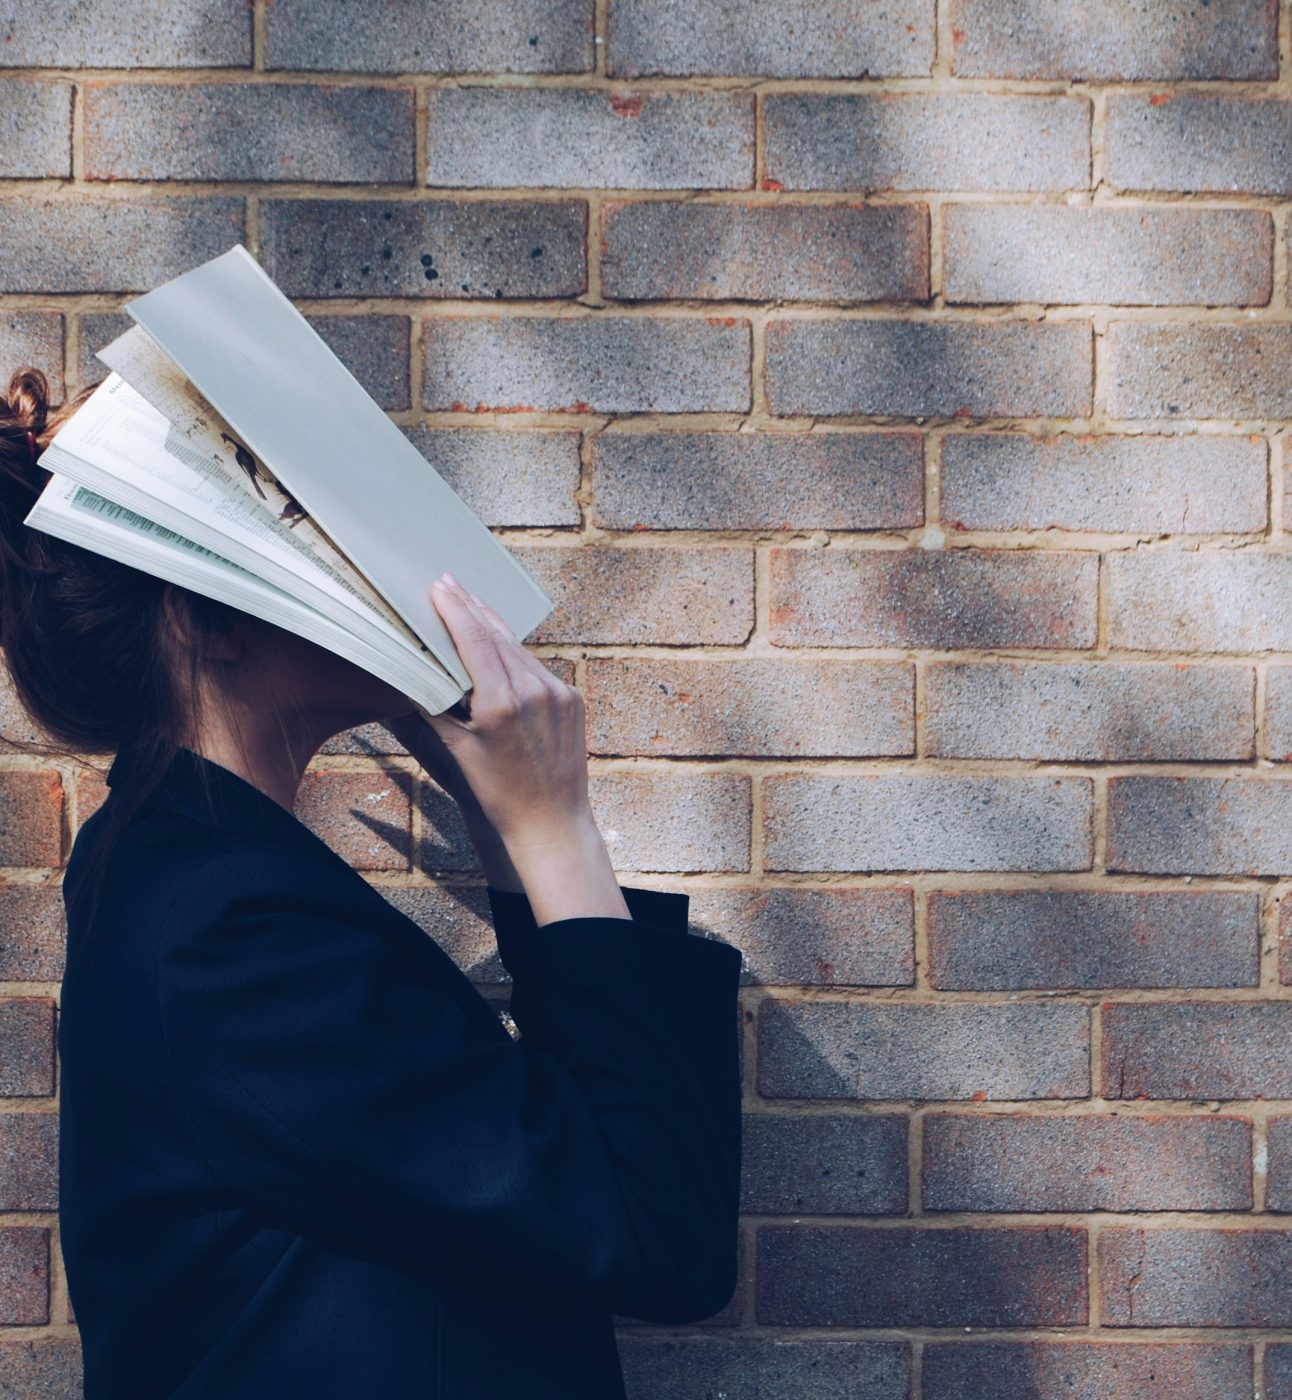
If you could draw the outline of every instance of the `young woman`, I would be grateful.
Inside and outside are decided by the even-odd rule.
[[[50,415],[45,377],[30,368],[15,375],[0,406],[0,641],[18,699],[52,742],[31,752],[112,754],[107,801],[81,825],[63,878],[69,941],[60,1015],[60,1243],[83,1349],[87,1400],[218,1400],[615,1397],[624,1393],[612,1326],[614,1315],[682,1324],[717,1312],[734,1292],[740,1150],[736,948],[686,931],[687,896],[620,886],[589,806],[582,699],[521,646],[496,614],[445,576],[430,591],[474,684],[467,708],[425,722],[402,694],[335,655],[269,625],[22,525],[47,476],[34,458],[84,394]],[[292,814],[305,765],[331,734],[381,720],[458,804],[484,873],[501,958],[511,976],[516,1039],[447,955]]]

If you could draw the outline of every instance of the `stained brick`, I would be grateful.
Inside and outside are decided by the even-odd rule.
[[[953,990],[1256,986],[1259,980],[1260,908],[1256,893],[1199,891],[1035,890],[991,891],[964,890],[931,892],[928,905],[929,977],[934,988]]]
[[[1099,1242],[1100,1274],[1104,1321],[1110,1327],[1188,1326],[1193,1327],[1285,1327],[1292,1324],[1292,1297],[1284,1282],[1292,1263],[1292,1232],[1281,1230],[1195,1229],[1112,1229],[1101,1231]]]
[[[146,291],[212,258],[244,238],[244,204],[241,198],[209,196],[115,197],[78,195],[75,200],[27,196],[0,197],[0,244],[6,252],[0,263],[0,292],[109,292]]]
[[[750,856],[750,779],[737,774],[678,771],[595,773],[589,784],[594,814],[616,868],[631,871],[748,871]]]
[[[944,289],[947,303],[1097,303],[1127,305],[1265,305],[1270,301],[1273,271],[1273,222],[1270,213],[1256,210],[1093,207],[984,205],[950,205],[943,213]]]
[[[475,513],[489,526],[576,526],[581,518],[577,498],[580,479],[579,432],[562,430],[525,431],[412,427],[404,430],[406,436]]]
[[[886,1100],[1019,1100],[1084,1097],[1090,1089],[1088,1012],[1080,1005],[1028,1002],[999,1005],[967,1004],[886,1004],[834,1001],[780,1001],[769,997],[760,1003],[758,1015],[758,1091],[767,1098]]]
[[[65,395],[63,364],[63,319],[61,315],[42,312],[9,311],[0,313],[0,363],[15,368],[28,364],[39,368],[47,375],[51,404],[61,404]],[[15,733],[8,721],[10,717],[6,710],[5,734]],[[3,219],[3,202],[0,200],[0,219]]]
[[[612,529],[777,529],[876,530],[919,526],[924,520],[922,437],[916,432],[607,432],[593,438],[593,515],[597,525]]]
[[[819,320],[775,319],[767,327],[767,396],[773,415],[856,415],[916,418],[935,416],[972,418],[1086,415],[1091,407],[1091,331],[1086,324],[1070,322]]]
[[[907,1119],[900,1115],[799,1115],[759,1113],[744,1115],[742,1143],[742,1211],[757,1214],[903,1214],[907,1207]]]
[[[1108,1004],[1103,1011],[1103,1081],[1105,1097],[1208,1100],[1235,1100],[1292,1097],[1292,1004],[1284,1002],[1197,1002],[1153,1004]]]
[[[51,1113],[0,1113],[0,1211],[52,1211],[58,1208],[58,1117]]]
[[[773,549],[770,555],[771,606],[769,639],[777,646],[1006,647],[1092,647],[1096,636],[1097,557],[1093,553],[1007,550],[854,550],[834,549]]]
[[[978,758],[1031,758],[1114,761],[1251,759],[1255,750],[1254,671],[1244,666],[1135,662],[972,662],[932,661],[925,666],[926,752],[932,756]]]
[[[661,92],[466,87],[433,89],[428,95],[426,183],[436,187],[525,188],[554,187],[643,189],[750,188],[753,177],[753,96],[747,92]]]
[[[61,778],[56,771],[17,771],[0,772],[0,865],[57,867],[61,860],[61,825],[63,794]]]
[[[688,1400],[694,1396],[755,1395],[761,1400],[796,1400],[809,1395],[815,1400],[907,1400],[910,1358],[904,1345],[886,1342],[780,1340],[742,1336],[735,1338],[665,1338],[619,1337],[618,1342],[628,1400]]]
[[[801,1326],[894,1327],[988,1327],[1081,1325],[1087,1318],[1086,1236],[1083,1230],[1029,1227],[1006,1229],[887,1228],[840,1226],[802,1227],[764,1226],[757,1233],[757,1319],[760,1323]]]
[[[269,199],[261,207],[261,256],[266,270],[288,297],[409,296],[420,300],[576,297],[586,289],[586,205],[581,201]]]
[[[1109,827],[1107,862],[1109,870],[1164,874],[1275,875],[1292,873],[1292,781],[1278,778],[1205,778],[1129,776],[1110,779],[1108,795]]]
[[[66,177],[71,175],[71,121],[73,89],[71,83],[52,81],[33,81],[6,77],[0,80],[0,178]]]
[[[626,299],[674,298],[821,301],[853,303],[928,299],[929,292],[928,210],[919,205],[748,205],[653,201],[606,204],[602,226],[602,279],[605,296]]]
[[[58,981],[63,975],[65,959],[65,915],[61,887],[50,885],[13,885],[0,887],[0,980]]]
[[[962,433],[945,435],[941,445],[941,516],[954,529],[1019,530],[1059,529],[1170,534],[1258,531],[1267,525],[1267,448],[1264,438],[1210,435],[1058,435],[1041,438],[1026,433]]]
[[[925,1119],[922,1202],[926,1211],[1059,1212],[1076,1211],[1250,1210],[1252,1202],[1251,1123],[1244,1119],[1216,1117],[1082,1115],[1074,1117],[969,1114],[933,1114]]]
[[[1275,79],[1278,75],[1277,0],[1234,0],[1219,6],[1172,7],[1166,11],[1118,0],[1087,6],[1039,6],[1032,0],[954,0],[951,9],[951,71],[958,76],[1092,80],[1169,78],[1186,79]]]
[[[425,325],[425,408],[458,411],[510,410],[602,413],[744,411],[750,407],[751,331],[747,322],[730,318],[699,319],[591,316],[557,318],[528,316],[509,319],[437,317]]]
[[[39,1326],[49,1322],[49,1285],[50,1233],[47,1227],[0,1226],[0,1326]]]
[[[592,659],[587,663],[588,743],[593,754],[852,756],[910,754],[914,753],[914,669],[907,663],[742,658],[728,660]]]
[[[58,1400],[83,1393],[82,1348],[79,1336],[7,1341],[0,1343],[0,1391],[25,1400]]]
[[[409,870],[411,805],[409,776],[401,772],[341,772],[316,770],[305,773],[296,802],[295,815],[357,870]]]
[[[209,0],[171,0],[162,8],[151,0],[126,0],[110,6],[92,6],[75,14],[75,22],[54,17],[44,0],[8,0],[0,22],[0,67],[104,68],[249,66],[252,60],[252,14],[248,5],[233,3],[212,4]]]
[[[1292,1212],[1292,1117],[1276,1116],[1269,1119],[1267,1131],[1267,1174],[1266,1209],[1275,1212]]]
[[[769,186],[789,190],[903,190],[1044,191],[1088,188],[1090,172],[1090,107],[1085,97],[970,93],[889,93],[865,96],[812,93],[777,93],[765,98],[766,176]]]
[[[409,320],[402,316],[358,315],[307,316],[308,322],[381,408],[393,411],[410,408]]]

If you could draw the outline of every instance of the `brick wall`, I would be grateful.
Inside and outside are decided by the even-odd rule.
[[[1285,444],[1292,408],[1288,233],[1292,148],[1289,13],[1275,1],[1047,0],[523,0],[353,7],[336,0],[119,0],[64,28],[61,5],[10,0],[0,21],[0,364],[48,366],[61,396],[102,375],[92,352],[128,324],[121,301],[243,240],[403,429],[548,587],[559,607],[531,640],[587,693],[596,811],[626,879],[691,892],[696,925],[744,949],[745,1203],[740,1291],[719,1316],[693,1328],[620,1327],[632,1396],[1284,1400],[1292,1396],[1292,781],[1292,531]],[[102,786],[69,759],[0,759],[0,1391],[77,1394],[78,1348],[57,1246],[54,1029],[62,960],[58,872]],[[375,728],[333,740],[306,777],[299,814],[445,945],[491,998],[507,998],[463,831],[408,757]]]

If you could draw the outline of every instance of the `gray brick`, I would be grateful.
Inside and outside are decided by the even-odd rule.
[[[931,756],[970,758],[1036,758],[1056,760],[1131,761],[1249,759],[1255,756],[1255,676],[1250,666],[1163,663],[1103,662],[930,662],[925,667],[926,751]]]
[[[344,0],[277,0],[266,8],[266,61],[269,68],[390,73],[450,73],[585,72],[593,67],[593,0],[518,0],[480,5],[469,0],[439,0],[433,5],[412,5],[383,2],[369,7],[360,42],[356,42],[356,13]]]
[[[770,94],[765,101],[766,187],[789,190],[865,190],[1044,191],[1088,188],[1090,177],[1090,107],[1085,97],[970,93],[888,93],[870,96],[809,93]]]
[[[261,216],[261,255],[266,270],[289,297],[406,296],[422,300],[527,297],[574,297],[586,290],[586,205],[581,201],[548,202],[443,200],[397,201],[285,199],[264,201]]]
[[[736,1338],[665,1338],[619,1337],[618,1342],[628,1400],[693,1400],[699,1396],[756,1396],[761,1400],[797,1400],[810,1395],[813,1400],[908,1400],[909,1361],[906,1347],[897,1343],[845,1341],[800,1341],[744,1336]]]
[[[12,77],[0,78],[0,178],[68,177],[71,173],[71,123],[73,88],[70,83],[55,81],[34,81]]]
[[[265,82],[204,84],[118,83],[89,82],[85,85],[84,140],[87,179],[297,181],[321,183],[408,182],[414,174],[414,103],[412,89]]]
[[[593,438],[593,515],[597,525],[612,529],[816,529],[833,530],[900,529],[924,523],[922,434],[914,432],[607,432]]]
[[[1275,79],[1278,75],[1277,0],[1232,0],[1220,6],[1158,6],[1127,0],[1105,0],[1083,5],[1044,5],[1032,0],[953,0],[951,65],[954,75],[1093,80],[1171,78]]]
[[[649,772],[596,772],[589,782],[593,810],[616,869],[647,872],[748,871],[750,854],[750,781],[745,775],[653,770]]]
[[[44,1097],[54,1093],[54,1056],[55,1048],[54,1003],[48,996],[0,997],[0,1095],[7,1097]]]
[[[1265,1394],[1263,1400],[1292,1400],[1292,1344],[1272,1344],[1267,1346],[1265,1353]]]
[[[1266,749],[1269,757],[1277,761],[1292,762],[1292,666],[1274,664],[1269,666],[1267,673],[1266,692]]]
[[[773,775],[765,783],[768,869],[785,871],[1070,870],[1087,869],[1092,858],[1090,780],[1031,775],[1000,776],[931,774],[907,771],[861,776]]]
[[[576,497],[580,480],[579,432],[562,430],[524,431],[481,429],[438,429],[420,427],[404,429],[405,435],[482,520],[490,526],[576,526],[581,518]]]
[[[66,391],[63,368],[64,346],[63,316],[54,313],[30,311],[0,311],[0,362],[7,366],[6,377],[19,367],[29,365],[40,369],[45,373],[49,386],[52,404],[62,404]]]
[[[0,981],[60,981],[63,975],[65,964],[65,909],[60,886],[50,885],[11,885],[0,887]],[[12,730],[5,725],[3,733],[12,734]]]
[[[52,1113],[0,1113],[0,1211],[52,1211],[58,1209],[58,1116]]]
[[[252,61],[252,12],[244,0],[173,0],[161,7],[152,0],[123,0],[120,4],[52,8],[42,0],[8,0],[0,16],[0,67],[116,68],[249,66]]]
[[[306,319],[347,368],[381,407],[389,411],[410,408],[410,328],[408,317],[391,315],[310,315]]]
[[[136,324],[127,312],[117,312],[85,313],[79,317],[79,349],[77,371],[77,383],[81,386],[95,384],[103,380],[111,371],[96,355],[96,351],[104,348],[116,337]]]
[[[1059,529],[1171,534],[1259,531],[1267,526],[1267,443],[1237,435],[1090,435],[963,432],[944,436],[941,449],[941,516],[952,529],[1021,530]]]
[[[741,949],[743,957],[742,982],[759,985],[907,986],[914,982],[914,906],[912,889],[765,887],[753,889],[720,889],[691,891],[690,907],[691,923],[695,931],[713,934]]]
[[[1251,1210],[1252,1201],[1252,1129],[1249,1120],[1225,1117],[1080,1115],[1073,1117],[978,1114],[932,1114],[925,1119],[922,1200],[925,1211],[1047,1212],[1207,1210]]]
[[[928,207],[922,206],[700,204],[652,201],[606,205],[602,227],[602,279],[606,297],[630,299],[668,298],[825,301],[843,303],[927,300],[929,293]]]
[[[1090,553],[1028,550],[858,550],[789,548],[770,551],[770,639],[776,646],[1011,647],[1092,647],[1096,638],[1097,555]]]
[[[3,1226],[0,1230],[0,1326],[44,1326],[50,1319],[49,1297],[50,1231],[47,1227]]]
[[[1109,808],[1108,869],[1149,873],[1261,875],[1292,874],[1292,780],[1281,778],[1245,778],[1121,777],[1109,780]]]
[[[468,87],[435,89],[428,94],[427,183],[436,187],[526,188],[551,187],[646,189],[749,188],[753,180],[754,112],[752,94],[739,92],[638,93],[560,88],[533,89]]]
[[[1260,900],[1255,892],[1070,890],[959,891],[933,891],[928,902],[929,978],[935,989],[957,990],[1256,986],[1259,980]]]
[[[1110,645],[1118,649],[1248,653],[1292,648],[1292,555],[1217,550],[1192,552],[1113,553],[1106,557]]]
[[[339,754],[365,756],[403,755],[408,752],[380,722],[372,722],[341,731],[329,738],[319,749],[319,754]]]
[[[1266,1210],[1285,1213],[1292,1210],[1292,1117],[1276,1116],[1269,1119],[1267,1133],[1268,1165],[1266,1200]]]
[[[223,252],[245,238],[243,201],[238,198],[203,196],[132,197],[79,196],[75,199],[12,196],[0,199],[0,245],[6,250],[0,266],[0,292],[123,292],[150,289]]]
[[[746,321],[610,316],[477,318],[438,317],[426,323],[424,405],[430,409],[626,413],[743,412],[750,407],[751,330]]]
[[[1118,419],[1191,418],[1250,419],[1292,418],[1292,325],[1161,324],[1113,321],[1105,338],[1109,353],[1108,415]]]
[[[951,205],[944,210],[945,297],[948,303],[1094,303],[1132,305],[1266,305],[1270,301],[1273,272],[1273,221],[1269,212],[1254,210],[993,205]]]
[[[1086,1231],[1058,1228],[967,1229],[831,1226],[810,1227],[765,1226],[757,1232],[757,1318],[760,1323],[794,1326],[891,1327],[1002,1327],[1082,1325],[1088,1317]]]
[[[588,742],[592,754],[698,756],[707,755],[861,756],[914,754],[914,669],[909,663],[743,658],[726,659],[592,659],[587,662]]]
[[[860,9],[846,0],[821,0],[809,6],[768,6],[748,0],[733,4],[707,0],[609,0],[606,70],[615,76],[680,75],[745,75],[759,77],[849,78],[929,75],[934,53],[934,12],[932,0],[899,0],[880,9]]]
[[[64,1400],[83,1392],[82,1347],[78,1335],[65,1338],[55,1337],[0,1343],[0,1393],[27,1400]]]
[[[1108,96],[1105,148],[1105,179],[1117,189],[1136,190],[1266,193],[1286,196],[1292,192],[1292,103],[1281,98],[1185,93],[1119,93]]]
[[[1102,1073],[1104,1096],[1111,1099],[1219,1100],[1284,1099],[1292,1096],[1292,1002],[1201,1002],[1187,1003],[1140,1003],[1109,1004],[1104,1007]]]
[[[904,1214],[907,1208],[907,1119],[895,1114],[838,1116],[758,1113],[744,1115],[742,1145],[742,1212],[761,1214]]]
[[[767,394],[771,412],[778,415],[858,415],[921,418],[931,416],[982,417],[1081,416],[1090,412],[1092,371],[1090,327],[1084,323],[1001,321],[990,322],[774,319],[767,327]]]

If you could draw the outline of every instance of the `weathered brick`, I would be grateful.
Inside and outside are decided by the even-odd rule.
[[[371,756],[404,755],[407,751],[381,722],[372,722],[336,733],[323,743],[318,752],[322,754],[337,754]]]
[[[1259,652],[1292,648],[1292,555],[1225,550],[1165,552],[1115,552],[1106,556],[1109,638],[1114,649],[1233,653]]]
[[[1267,1131],[1267,1173],[1266,1210],[1285,1213],[1292,1211],[1292,1117],[1276,1116],[1269,1119]]]
[[[820,1115],[756,1113],[743,1116],[741,1211],[758,1214],[904,1214],[907,1208],[907,1119],[900,1115]]]
[[[356,42],[355,11],[343,0],[277,0],[266,11],[266,60],[268,68],[389,73],[583,72],[593,68],[593,29],[591,0],[510,0],[504,5],[481,5],[470,0],[441,0],[433,6],[385,6],[363,30],[362,42]]]
[[[314,315],[305,318],[364,388],[382,408],[393,411],[410,408],[410,330],[408,318],[394,315]]]
[[[409,182],[414,168],[414,100],[411,88],[264,82],[165,84],[91,81],[83,85],[85,171],[87,179],[298,181],[320,183]]]
[[[934,891],[928,901],[929,977],[934,988],[955,990],[1256,986],[1259,980],[1260,907],[1257,893],[1234,891],[1124,891],[1094,890]]]
[[[1101,1231],[1099,1241],[1100,1275],[1104,1322],[1109,1327],[1284,1327],[1292,1325],[1292,1296],[1286,1286],[1287,1273],[1292,1267],[1292,1232],[1283,1230],[1112,1228]]]
[[[260,248],[265,269],[289,297],[406,296],[421,300],[528,297],[541,298],[574,297],[586,290],[586,205],[581,201],[535,201],[271,199],[262,204]]]
[[[1104,340],[1108,351],[1108,413],[1116,419],[1256,419],[1292,417],[1292,325],[1240,325],[1133,322],[1112,321]]]
[[[553,187],[642,189],[749,188],[753,181],[754,103],[748,92],[659,92],[467,87],[433,89],[428,95],[426,183],[436,187],[525,188]]]
[[[0,980],[58,981],[63,976],[65,961],[65,915],[61,889],[52,885],[14,885],[0,887]]]
[[[1084,1006],[1027,1002],[1004,1005],[960,1004],[941,1005],[830,1001],[781,1001],[769,997],[760,1002],[758,1014],[758,1092],[768,1098],[884,1100],[1020,1100],[1085,1097],[1090,1090],[1089,1015]]]
[[[588,743],[593,754],[851,756],[914,754],[914,669],[909,663],[745,658],[727,660],[593,659],[587,663]]]
[[[581,470],[578,431],[559,430],[527,431],[413,427],[402,430],[412,443],[476,514],[489,526],[566,526],[579,524],[580,514],[577,498]]]
[[[1058,1342],[935,1343],[924,1348],[923,1393],[925,1400],[959,1400],[990,1396],[992,1400],[1251,1400],[1253,1367],[1251,1348],[1242,1345],[1195,1343],[1131,1343],[1062,1341]]]
[[[77,383],[82,386],[96,384],[105,378],[111,372],[95,353],[134,325],[133,319],[125,312],[82,313],[77,319],[79,323],[79,349],[76,376]]]
[[[48,1211],[56,1210],[58,1205],[58,1116],[51,1113],[0,1113],[0,1210],[9,1211],[37,1210]]]
[[[1292,1004],[1285,1002],[1195,1002],[1154,1004],[1108,1003],[1103,1012],[1103,1082],[1105,1097],[1207,1100],[1292,1098]]]
[[[922,1200],[926,1211],[1047,1212],[1209,1210],[1250,1210],[1252,1203],[1251,1123],[1245,1119],[1216,1117],[1082,1115],[1074,1117],[967,1114],[932,1114],[925,1119]]]
[[[1109,829],[1107,859],[1108,870],[1160,874],[1275,875],[1292,873],[1292,780],[1277,778],[1213,778],[1129,776],[1110,779],[1108,794]]]
[[[750,407],[751,330],[748,322],[731,318],[696,319],[613,316],[545,317],[529,316],[508,319],[436,317],[425,325],[425,408],[458,411],[512,410],[598,413],[744,411]]]
[[[943,212],[944,289],[947,303],[1098,303],[1124,305],[1267,305],[1271,298],[1273,270],[1273,222],[1270,213],[1259,210],[1088,206],[949,205]]]
[[[914,981],[914,909],[912,889],[765,887],[753,889],[696,890],[690,893],[690,920],[694,930],[712,934],[740,948],[744,962],[742,979],[745,983],[767,985],[906,986]]]
[[[809,432],[606,432],[593,438],[593,518],[600,527],[612,529],[779,529],[870,530],[911,528],[924,522],[922,434],[914,432],[813,431]]]
[[[54,1093],[55,1046],[55,1005],[50,997],[34,996],[30,997],[0,997],[0,1096],[41,1097]]]
[[[486,889],[482,886],[419,886],[406,888],[383,887],[380,892],[394,906],[420,926],[453,960],[471,980],[484,983],[502,983],[510,980],[498,957]]]
[[[62,1400],[83,1392],[82,1347],[78,1336],[54,1337],[0,1343],[0,1392],[27,1400]]]
[[[1220,6],[1150,7],[1122,0],[1102,0],[1098,4],[1074,6],[1039,6],[1032,0],[953,0],[951,11],[952,40],[951,67],[956,76],[1091,80],[1179,78],[1275,79],[1278,75],[1277,0],[1235,0]]]
[[[769,407],[775,415],[846,415],[975,418],[1085,415],[1090,412],[1092,372],[1090,327],[1084,323],[1004,321],[988,322],[776,319],[768,323],[766,381]]]
[[[1118,189],[1234,193],[1292,194],[1292,103],[1282,99],[1240,95],[1180,92],[1176,93],[1119,93],[1110,95],[1107,102],[1105,148],[1105,181]]]
[[[789,190],[866,190],[1046,191],[1088,188],[1090,175],[1090,105],[1084,97],[971,93],[888,93],[862,96],[813,93],[777,93],[765,98],[766,187]]]
[[[1020,530],[1060,529],[1170,534],[1259,531],[1267,525],[1267,446],[1264,439],[1229,435],[1058,435],[1042,438],[1030,434],[965,432],[946,435],[941,442],[941,517],[953,529]]]
[[[770,555],[770,639],[774,645],[882,646],[940,648],[1048,647],[1085,648],[1095,645],[1098,556],[1092,553],[1027,550],[828,549],[773,549]]]
[[[222,253],[245,236],[243,199],[212,196],[142,196],[126,198],[78,195],[75,199],[16,196],[0,198],[0,245],[6,250],[0,264],[0,292],[109,292],[146,291]]]
[[[667,1338],[619,1337],[618,1342],[628,1400],[689,1400],[697,1396],[758,1396],[760,1400],[796,1400],[809,1395],[815,1400],[907,1400],[910,1367],[908,1353],[904,1345],[886,1342],[780,1340],[743,1336],[736,1338]]]
[[[527,639],[533,643],[632,644],[741,644],[753,626],[753,558],[750,549],[735,547],[702,549],[518,546],[511,551],[553,599],[556,609]]]
[[[409,870],[411,806],[409,775],[401,772],[343,772],[315,770],[305,772],[295,806],[295,815],[357,870]]]
[[[602,226],[602,282],[606,297],[630,299],[674,298],[855,302],[927,300],[929,293],[929,237],[926,205],[772,205],[649,201],[605,205]]]
[[[61,863],[61,823],[63,803],[63,789],[60,775],[55,771],[19,771],[0,772],[0,865],[54,867]]]
[[[1285,985],[1292,984],[1292,895],[1284,895],[1278,902],[1278,922],[1280,981]]]
[[[933,0],[901,0],[877,10],[871,6],[861,10],[844,0],[830,0],[796,8],[770,7],[745,0],[737,4],[675,0],[609,0],[606,70],[615,76],[680,75],[730,75],[843,78],[928,75],[934,55]]]
[[[765,779],[766,865],[775,871],[1072,870],[1089,868],[1092,857],[1092,792],[1088,778],[1022,774],[995,776],[896,772],[857,776],[773,775]]]
[[[50,1233],[47,1227],[0,1226],[0,1326],[39,1326],[49,1322],[49,1297]]]
[[[727,773],[699,773],[672,771],[593,773],[589,784],[593,812],[616,868],[631,871],[748,871],[750,858],[750,785],[747,776]]]
[[[1255,677],[1252,669],[1244,666],[1135,662],[974,662],[932,661],[925,666],[926,748],[930,756],[974,758],[1031,758],[1116,761],[1250,759],[1255,753]]]
[[[68,177],[71,173],[71,123],[73,88],[70,83],[55,81],[37,81],[5,77],[0,82],[0,178]]]
[[[171,0],[163,7],[150,0],[126,0],[110,6],[91,6],[75,12],[74,17],[54,15],[44,0],[8,0],[0,17],[0,67],[104,68],[249,66],[252,61],[252,13],[248,5],[235,3],[212,4],[209,0]]]
[[[1292,666],[1273,664],[1267,669],[1265,732],[1268,757],[1277,761],[1292,762]]]
[[[1007,1229],[831,1226],[809,1227],[764,1226],[757,1231],[756,1310],[758,1323],[798,1326],[893,1327],[993,1327],[1081,1325],[1087,1320],[1086,1232],[1076,1229],[1026,1227]]]
[[[103,772],[90,769],[77,774],[75,790],[77,823],[78,829],[106,800],[108,791]]]
[[[0,313],[0,363],[8,367],[6,375],[22,365],[33,365],[45,372],[49,384],[51,404],[61,404],[65,395],[63,363],[63,319],[61,315],[42,312],[9,311]],[[15,731],[6,722],[4,732],[11,735]]]

